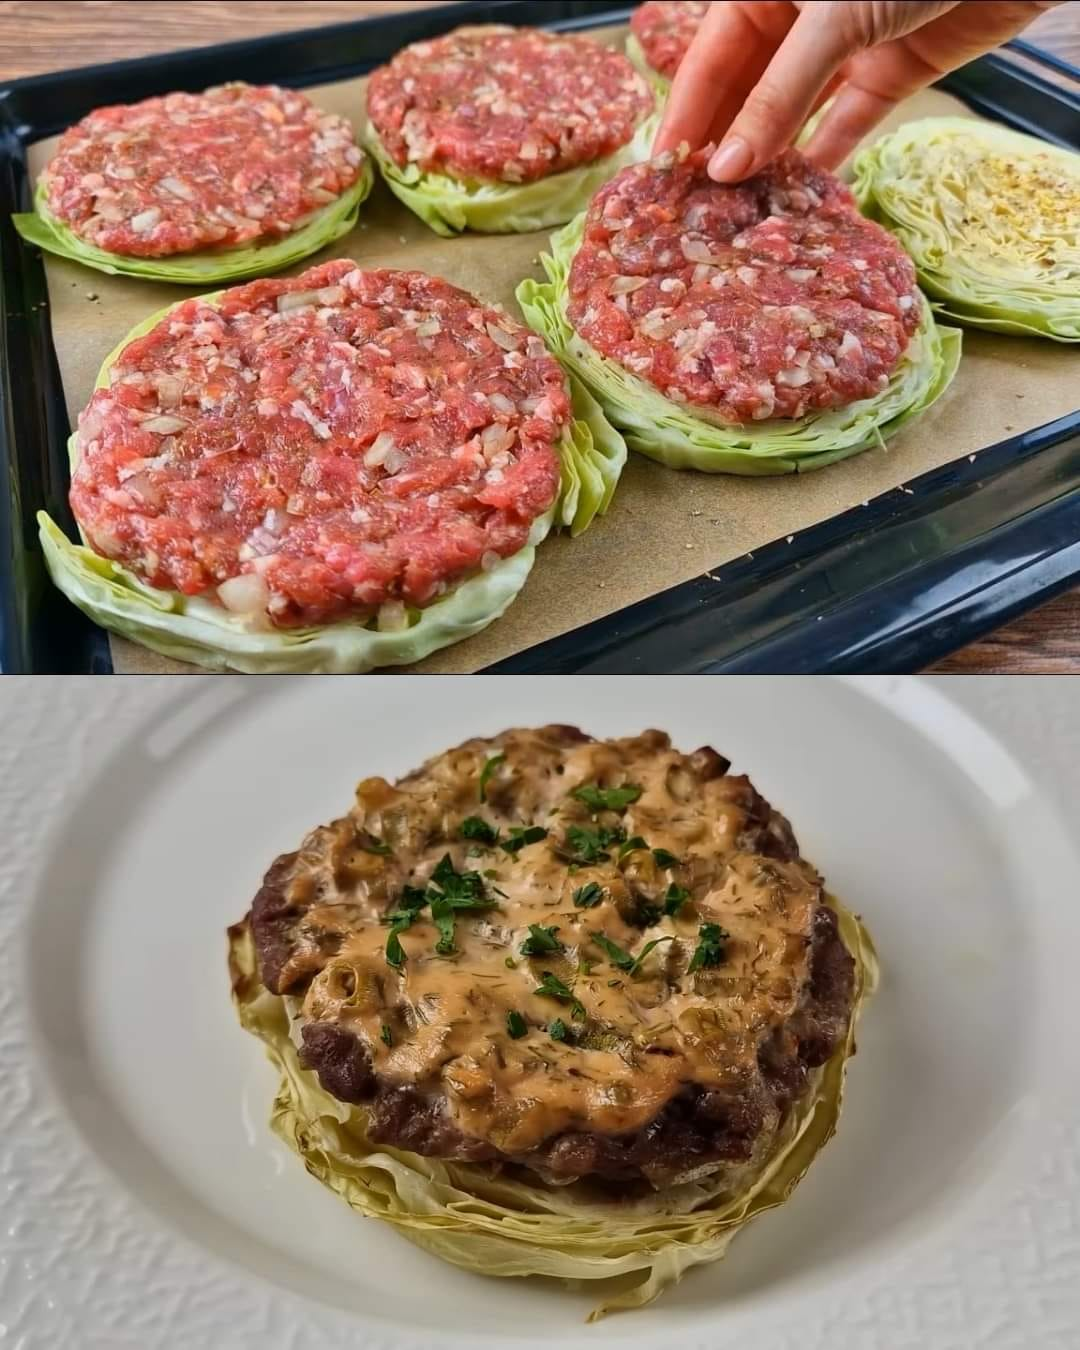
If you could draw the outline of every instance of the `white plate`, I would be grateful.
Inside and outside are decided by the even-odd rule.
[[[0,1350],[321,1350],[568,1346],[868,1350],[1075,1346],[1080,1319],[1076,1135],[1069,1134],[1078,1092],[1080,910],[1077,857],[1032,765],[1021,766],[991,732],[927,681],[397,678],[346,680],[40,681],[5,684],[4,832],[0,850],[0,1210]],[[701,1268],[648,1309],[583,1327],[591,1297],[539,1281],[486,1280],[441,1263],[352,1211],[307,1175],[265,1126],[274,1079],[255,1042],[237,1027],[226,989],[223,928],[243,914],[266,866],[310,827],[346,809],[359,776],[399,774],[465,736],[546,721],[574,722],[600,737],[659,725],[687,750],[711,742],[792,818],[802,846],[841,896],[864,915],[883,955],[884,985],[866,1017],[839,1132],[788,1205],[750,1225],[723,1264]],[[1017,698],[1039,699],[1037,684],[1013,680]],[[1062,698],[1047,698],[1077,740]]]

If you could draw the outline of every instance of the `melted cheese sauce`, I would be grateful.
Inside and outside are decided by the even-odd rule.
[[[362,1038],[381,1080],[443,1093],[457,1127],[509,1153],[526,1152],[557,1132],[578,1128],[615,1134],[642,1128],[686,1083],[733,1090],[757,1072],[757,1047],[795,1011],[806,983],[812,920],[822,900],[821,880],[808,863],[761,856],[748,848],[760,840],[761,804],[745,778],[702,775],[698,761],[673,750],[661,732],[610,742],[565,743],[558,728],[509,732],[447,752],[395,786],[378,777],[361,781],[351,814],[307,836],[286,892],[304,910],[281,981],[283,989],[309,980],[300,1016],[336,1023]],[[447,852],[458,871],[479,871],[498,907],[456,916],[454,954],[438,955],[439,932],[427,910],[399,936],[406,959],[399,970],[387,964],[387,912],[396,909],[404,885],[422,886]],[[616,827],[676,856],[679,864],[665,869],[643,848],[575,867],[566,859],[567,830]],[[549,835],[513,854],[460,839],[461,821],[477,815],[506,835],[512,826],[543,826]],[[586,784],[641,786],[641,796],[623,811],[594,813],[570,793]],[[704,923],[720,924],[728,932],[722,965],[688,971]],[[660,905],[673,882],[691,893],[676,914],[641,927],[641,905]],[[561,950],[534,958],[521,954],[531,923],[556,927]],[[631,977],[592,938],[601,934],[635,957],[655,938],[663,938]],[[571,989],[575,1004],[535,992],[547,971]],[[600,904],[579,908],[572,895],[593,882],[603,890]],[[506,758],[494,769],[482,804],[478,785],[485,762],[500,753]],[[525,1034],[512,1039],[506,1026],[509,1012],[524,1018]],[[557,1018],[572,1038],[559,1042],[549,1032]],[[391,848],[389,855],[366,851],[373,838]]]

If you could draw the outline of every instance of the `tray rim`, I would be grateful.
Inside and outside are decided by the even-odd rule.
[[[782,539],[487,667],[488,672],[655,670],[657,629],[692,612],[698,629],[730,605],[727,585],[766,589],[787,566],[789,582],[810,559],[824,565],[860,541],[875,542],[889,528],[904,554],[903,520],[911,533],[950,504],[944,495],[992,482],[1006,498],[1010,484],[1027,505],[1005,504],[976,540],[943,543],[917,567],[896,565],[889,577],[867,588],[850,576],[828,606],[797,609],[788,593],[783,625],[761,611],[740,637],[703,643],[690,640],[681,652],[665,651],[663,668],[667,673],[905,671],[927,665],[1068,588],[1080,574],[1080,406],[1073,414],[980,449],[969,461],[957,460],[799,533],[797,554]],[[299,87],[362,73],[407,42],[458,26],[461,6],[445,4],[42,74],[0,84],[0,469],[12,487],[0,496],[0,673],[105,672],[112,670],[106,634],[61,596],[45,574],[32,516],[43,505],[70,534],[75,529],[66,500],[67,468],[63,450],[69,424],[51,331],[45,270],[40,255],[16,237],[6,212],[28,204],[25,148],[108,98],[110,88],[124,86],[128,97],[175,87],[201,88],[213,82],[215,67],[252,59],[295,58],[295,69],[255,74]],[[993,52],[937,83],[984,115],[1080,150],[1080,69],[1018,38],[1004,47],[1078,82],[1077,93]],[[586,29],[625,21],[634,7],[598,0],[471,0],[469,22],[509,20],[558,29]],[[997,548],[998,576],[973,588],[948,564],[959,552],[973,560],[990,558]],[[1035,492],[1032,456],[1056,449],[1059,470]],[[914,603],[932,582],[943,604],[919,613]],[[73,112],[58,96],[82,89],[86,106]],[[314,66],[303,59],[317,49],[337,64]],[[862,528],[838,539],[836,523],[843,520]],[[359,40],[364,59],[340,59]],[[913,509],[897,510],[898,491]]]

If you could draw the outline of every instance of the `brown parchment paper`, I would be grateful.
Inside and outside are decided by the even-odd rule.
[[[1080,402],[1080,351],[1044,340],[1001,337],[965,329],[963,362],[952,388],[934,408],[910,424],[883,449],[872,450],[810,474],[753,479],[670,470],[632,453],[608,513],[575,541],[560,533],[541,545],[529,583],[505,615],[479,635],[431,656],[410,670],[467,673],[617,610],[900,486],[921,473],[1074,410]],[[541,274],[537,262],[548,234],[438,238],[379,183],[364,205],[357,230],[292,269],[294,273],[329,257],[346,256],[370,266],[423,269],[519,314],[513,291],[523,276]],[[150,313],[195,292],[179,286],[108,276],[45,253],[54,339],[72,425],[91,394],[100,363],[124,335]],[[167,659],[123,639],[111,638],[116,672],[194,672],[194,667]],[[957,99],[931,89],[910,100],[888,119],[883,130],[924,115],[973,115]],[[320,105],[361,122],[365,80],[356,79],[307,90]],[[30,160],[35,176],[53,152],[54,140],[32,146]],[[604,41],[620,42],[625,28],[597,30]]]

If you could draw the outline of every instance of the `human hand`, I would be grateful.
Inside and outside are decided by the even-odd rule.
[[[737,182],[752,174],[792,143],[809,116],[835,92],[835,99],[803,150],[822,166],[833,169],[898,102],[1022,31],[1038,14],[1061,0],[954,0],[944,3],[922,0],[714,0],[676,74],[654,148],[655,154],[687,142],[693,150],[714,140],[720,145],[709,161],[709,175],[719,182]]]

